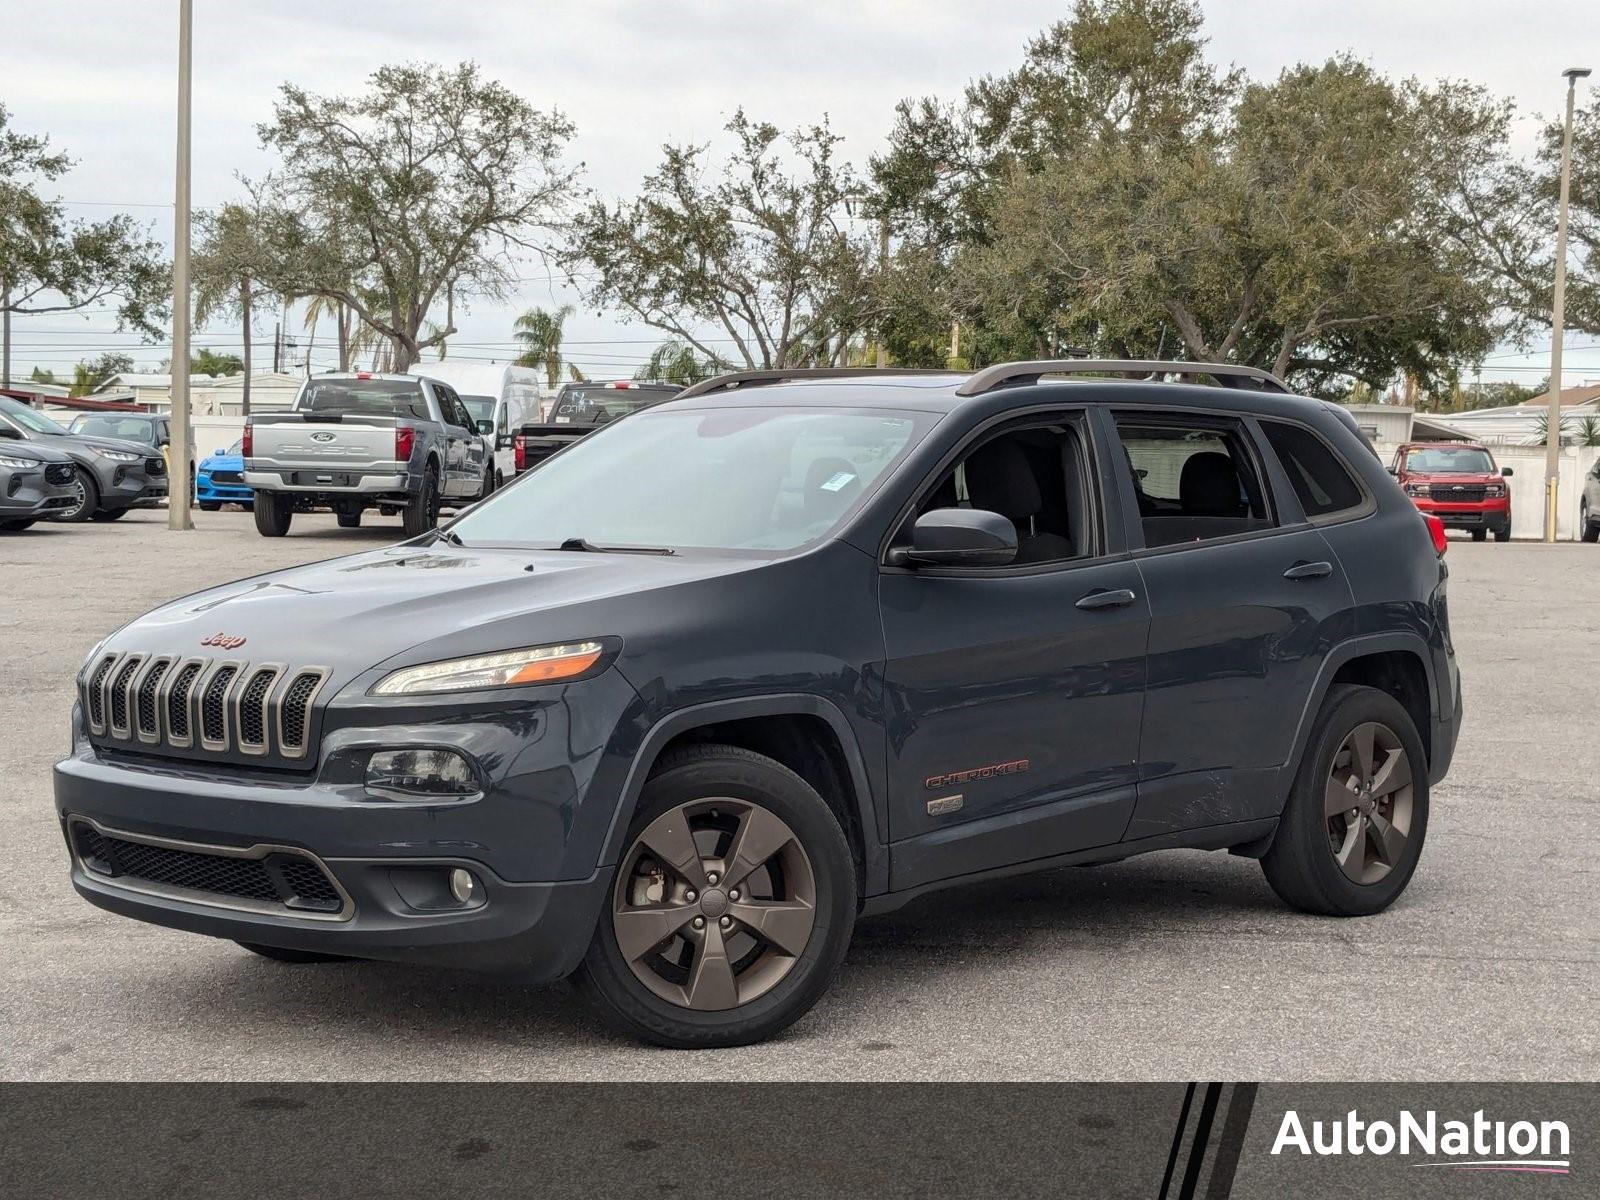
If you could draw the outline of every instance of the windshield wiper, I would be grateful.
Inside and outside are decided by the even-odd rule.
[[[557,547],[562,551],[569,551],[599,553],[624,553],[672,556],[676,553],[673,549],[664,547],[609,547],[596,545],[581,537],[573,537],[565,540]]]

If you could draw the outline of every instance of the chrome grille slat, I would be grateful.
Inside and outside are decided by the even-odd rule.
[[[170,751],[212,754],[236,753],[263,759],[302,760],[311,756],[317,701],[332,672],[325,666],[298,667],[285,664],[160,654],[105,652],[89,662],[79,683],[84,722],[91,736],[151,753]]]

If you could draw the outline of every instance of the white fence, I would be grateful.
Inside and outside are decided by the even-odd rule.
[[[1519,539],[1540,539],[1543,535],[1545,495],[1545,448],[1498,446],[1493,451],[1496,462],[1502,467],[1511,467],[1515,473],[1509,481],[1512,510],[1512,536]],[[1560,453],[1560,481],[1557,540],[1572,540],[1577,536],[1578,514],[1584,479],[1600,457],[1600,449],[1592,447],[1563,447]]]

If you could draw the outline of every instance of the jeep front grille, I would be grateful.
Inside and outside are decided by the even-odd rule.
[[[159,753],[161,749],[230,753],[297,760],[305,758],[310,748],[315,699],[330,673],[326,667],[295,668],[279,664],[135,654],[106,654],[87,671],[80,691],[84,718],[91,736]]]

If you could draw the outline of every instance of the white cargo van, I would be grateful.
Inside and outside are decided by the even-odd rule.
[[[516,472],[513,442],[514,433],[524,424],[538,419],[541,375],[534,369],[509,365],[474,363],[447,360],[442,362],[420,362],[412,366],[410,374],[442,381],[455,391],[475,421],[478,432],[489,441],[495,464],[495,488],[513,478]]]

